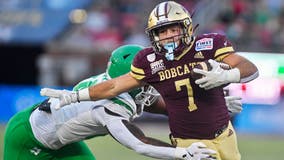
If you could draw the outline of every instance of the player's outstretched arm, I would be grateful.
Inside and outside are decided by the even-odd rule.
[[[129,74],[125,74],[125,75],[112,79],[103,82],[93,86],[77,91],[73,91],[61,90],[57,90],[49,88],[45,88],[41,89],[40,94],[43,96],[51,97],[60,99],[60,104],[57,108],[57,109],[61,107],[69,104],[78,102],[83,101],[94,100],[94,101],[102,99],[106,99],[114,97],[122,93],[138,87],[141,87],[143,84],[139,81],[134,78]]]
[[[207,148],[203,143],[199,142],[193,144],[187,148],[175,147],[167,143],[163,142],[159,140],[148,137],[146,137],[142,131],[134,125],[125,120],[116,120],[107,124],[108,129],[113,138],[115,138],[118,142],[140,154],[155,158],[164,159],[170,159],[193,160],[199,160],[203,158],[208,158],[208,160],[215,159],[210,157],[216,153],[215,151]]]

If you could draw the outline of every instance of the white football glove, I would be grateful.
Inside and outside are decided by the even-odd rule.
[[[207,146],[204,143],[200,142],[194,142],[196,143],[192,143],[188,148],[184,148],[178,147],[177,146],[175,154],[178,159],[185,160],[214,160],[217,158],[213,157],[216,155],[216,151],[213,150],[205,147]]]
[[[229,111],[233,114],[237,114],[241,112],[243,108],[242,109],[242,104],[241,99],[243,98],[236,96],[226,96],[225,99],[226,105]]]
[[[42,88],[40,92],[41,96],[45,96],[55,98],[59,98],[60,103],[54,107],[56,108],[54,109],[59,109],[64,106],[72,103],[79,102],[78,92],[74,91],[64,90],[59,90],[48,88]]]
[[[213,150],[208,148],[207,147],[204,143],[200,142],[196,142],[194,143],[193,143],[187,148],[186,149],[190,156],[190,159],[188,160],[202,160],[200,159],[212,160],[216,159],[214,155],[216,154],[216,151]]]
[[[202,74],[204,76],[201,78],[196,80],[195,83],[201,88],[203,88],[207,90],[211,89],[215,87],[222,86],[220,85],[227,84],[233,82],[239,82],[240,80],[240,73],[239,69],[236,68],[228,70],[225,70],[221,68],[219,63],[214,60],[210,59],[208,61],[212,67],[212,70],[208,71],[203,70],[201,69],[195,68],[192,70],[196,73]]]

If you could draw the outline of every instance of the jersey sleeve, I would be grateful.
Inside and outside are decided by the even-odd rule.
[[[151,82],[153,77],[151,76],[153,76],[151,67],[151,63],[152,59],[155,59],[155,54],[151,48],[147,48],[141,51],[140,51],[138,55],[136,55],[132,63],[131,68],[130,75],[136,79],[139,80],[146,82]]]
[[[136,79],[141,80],[143,80],[145,78],[145,74],[144,65],[143,67],[142,63],[139,63],[142,59],[141,55],[138,54],[137,57],[136,55],[132,63],[131,68],[130,75]]]
[[[221,61],[227,56],[231,53],[234,53],[235,51],[231,42],[227,39],[225,35],[217,34],[214,37],[214,48],[215,52],[214,55],[214,59],[217,61]]]

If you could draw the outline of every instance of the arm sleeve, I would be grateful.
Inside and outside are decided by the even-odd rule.
[[[135,151],[140,154],[155,158],[164,159],[183,159],[185,158],[182,158],[187,156],[187,151],[183,148],[179,148],[158,146],[147,144],[143,142],[133,135],[120,119],[115,121],[111,121],[113,122],[107,124],[107,127],[111,135],[118,141],[125,146]]]

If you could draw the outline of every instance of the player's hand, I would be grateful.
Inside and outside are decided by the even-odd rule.
[[[48,88],[42,88],[40,92],[41,96],[45,96],[55,98],[59,98],[60,103],[54,107],[56,108],[54,109],[59,109],[64,106],[72,103],[79,102],[78,95],[78,93],[74,91],[64,90],[59,90]]]
[[[236,69],[226,70],[222,69],[219,64],[219,63],[214,60],[210,59],[208,61],[212,67],[213,68],[209,71],[207,71],[196,68],[193,69],[193,72],[198,73],[203,75],[203,77],[199,79],[198,78],[195,82],[198,86],[207,90],[220,86],[224,84],[227,84],[231,82],[235,82],[239,81],[239,78],[235,71],[236,71]]]
[[[236,114],[240,113],[242,110],[242,104],[241,99],[243,98],[236,96],[227,96],[225,97],[226,105],[228,109],[231,113]]]
[[[208,148],[207,147],[204,143],[200,142],[197,142],[193,143],[185,150],[189,153],[190,157],[188,160],[202,160],[200,159],[212,160],[216,159],[215,157],[216,153],[217,152],[213,150]]]

